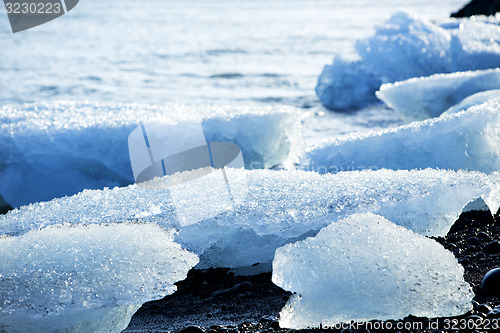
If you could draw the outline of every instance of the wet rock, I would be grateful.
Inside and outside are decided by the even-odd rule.
[[[483,232],[479,232],[477,235],[477,236],[481,241],[486,242],[490,241],[491,239],[490,237],[487,233]]]
[[[451,17],[469,17],[475,15],[493,15],[500,10],[500,0],[473,0],[468,3],[461,9],[455,13],[451,14]]]
[[[469,259],[466,258],[462,258],[457,261],[463,266],[466,266],[470,264],[470,263]]]
[[[500,296],[500,268],[495,268],[486,273],[481,283],[481,289],[483,293],[487,296]]]
[[[476,310],[477,312],[486,314],[490,312],[493,309],[486,304],[482,304],[478,306]]]
[[[274,320],[270,323],[269,328],[273,328],[275,330],[279,330],[280,328],[279,322],[278,320]]]
[[[483,319],[484,318],[478,315],[470,315],[465,318],[466,321],[474,321],[476,323],[481,322]]]
[[[467,239],[467,243],[472,245],[476,245],[480,243],[479,239],[476,237],[470,237]]]
[[[484,247],[483,252],[492,254],[500,252],[500,242],[496,241],[492,241],[494,242],[491,242],[487,245]]]

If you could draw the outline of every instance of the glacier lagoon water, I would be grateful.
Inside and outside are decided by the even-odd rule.
[[[343,134],[349,131],[388,127],[399,124],[398,115],[379,107],[348,115],[325,113],[313,91],[324,64],[330,64],[334,54],[355,58],[354,43],[356,39],[371,36],[376,25],[384,23],[394,11],[408,10],[428,19],[443,19],[463,5],[466,0],[449,0],[438,2],[413,0],[409,1],[391,0],[374,2],[365,0],[350,1],[304,0],[245,1],[241,0],[179,1],[152,0],[145,2],[126,0],[117,2],[85,0],[64,17],[25,32],[12,34],[6,17],[0,20],[0,44],[2,49],[0,105],[53,100],[90,100],[104,102],[134,102],[160,104],[182,103],[213,104],[286,104],[306,108],[312,107],[314,117],[306,121],[306,141],[319,141],[330,135]]]

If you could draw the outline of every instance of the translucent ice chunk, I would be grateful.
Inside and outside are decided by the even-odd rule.
[[[463,169],[475,170],[488,173],[500,170],[500,101],[490,101],[484,104],[473,107],[469,110],[443,117],[413,123],[399,127],[386,130],[355,134],[345,137],[336,138],[309,148],[302,160],[303,167],[307,170],[313,170],[321,173],[348,170],[389,168],[394,169],[437,168],[458,170]]]
[[[433,169],[405,171],[382,170],[374,171],[369,170],[320,175],[314,172],[228,169],[226,174],[233,184],[244,183],[247,192],[239,205],[227,207],[226,211],[212,218],[211,208],[198,204],[197,195],[201,195],[204,203],[208,198],[216,205],[223,205],[226,199],[220,195],[224,182],[218,182],[210,178],[201,187],[188,189],[193,195],[185,200],[186,212],[198,217],[201,222],[181,227],[175,239],[186,249],[200,256],[200,267],[239,267],[250,266],[258,262],[263,263],[271,262],[277,247],[315,233],[326,225],[355,213],[372,212],[383,216],[400,225],[425,235],[445,235],[469,202],[481,196],[493,212],[498,209],[500,195],[493,195],[498,186],[498,179],[478,172],[437,170]],[[155,223],[167,229],[173,226],[181,226],[177,219],[176,207],[167,188],[162,186],[147,188],[132,185],[125,188],[117,188],[110,190],[87,190],[77,195],[22,207],[0,217],[0,234],[20,235],[33,230],[55,224],[67,223],[76,224],[97,224],[133,221]],[[168,177],[155,180],[159,182],[168,182]]]
[[[319,327],[320,322],[324,328],[342,322],[393,319],[400,319],[411,314],[416,316],[435,317],[461,315],[472,308],[471,302],[474,295],[470,287],[463,278],[464,270],[452,253],[446,250],[437,242],[403,228],[379,216],[371,214],[357,214],[337,223],[333,223],[320,231],[317,236],[278,248],[273,264],[273,282],[284,289],[297,293],[292,296],[280,314],[280,327],[299,329],[310,327]]]
[[[375,92],[382,83],[393,82],[416,76],[429,75],[438,72],[450,72],[450,61],[449,52],[451,36],[450,32],[426,20],[422,20],[408,13],[400,12],[393,15],[386,24],[377,28],[375,35],[367,39],[357,41],[356,47],[361,59],[356,61],[345,60],[340,57],[335,57],[332,65],[326,65],[318,81],[316,92],[324,106],[334,109],[341,109],[358,108],[367,104],[376,102]]]
[[[485,90],[500,89],[500,69],[494,69],[490,70],[485,70],[453,73],[449,74],[437,74],[427,77],[414,78],[392,84],[386,84],[382,85],[377,93],[377,97],[383,101],[390,107],[397,111],[403,118],[409,121],[436,117],[440,115],[449,108],[471,95]]]
[[[86,189],[101,189],[105,187],[126,186],[134,181],[129,155],[128,136],[140,124],[162,126],[168,131],[173,128],[178,132],[189,131],[194,124],[202,124],[204,134],[208,142],[234,142],[240,147],[247,168],[268,168],[278,164],[286,163],[297,154],[301,144],[300,117],[296,109],[288,107],[196,106],[158,106],[135,104],[107,104],[84,102],[53,102],[0,107],[0,193],[8,203],[15,207],[26,204],[74,194]]]
[[[448,20],[440,25],[417,17],[408,13],[401,12],[393,14],[386,24],[377,28],[375,34],[370,38],[357,41],[356,48],[360,59],[346,60],[338,56],[334,57],[333,65],[326,65],[318,80],[316,92],[324,106],[333,109],[356,109],[371,103],[376,103],[375,92],[380,85],[438,73],[484,69],[500,67],[500,15],[486,19],[479,17]],[[430,96],[421,95],[416,89],[416,96],[406,101],[411,109],[421,105],[409,102]],[[424,115],[427,110],[419,110],[417,114]],[[449,101],[452,103],[440,112],[459,101]]]
[[[172,240],[172,233],[152,224],[124,224],[58,225],[16,236],[5,236],[0,239],[0,332],[121,332],[127,325],[135,311],[145,302],[161,298],[176,291],[174,283],[185,278],[188,270],[199,261],[195,255],[184,250]]]

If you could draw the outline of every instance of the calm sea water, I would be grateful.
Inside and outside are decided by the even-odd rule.
[[[398,123],[398,119],[388,110],[373,109],[348,115],[340,115],[322,111],[314,90],[318,76],[326,63],[330,63],[334,53],[354,58],[354,40],[372,35],[375,25],[381,24],[396,10],[408,10],[428,19],[444,18],[464,4],[467,0],[382,0],[378,1],[358,0],[156,0],[143,1],[121,0],[81,0],[78,6],[65,16],[39,27],[15,34],[11,33],[4,7],[0,11],[0,105],[62,99],[163,104],[178,103],[227,104],[288,104],[314,111],[313,120],[306,121],[306,134],[312,141],[323,138],[316,132],[341,133],[351,130],[391,126]]]

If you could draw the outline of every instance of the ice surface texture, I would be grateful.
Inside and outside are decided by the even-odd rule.
[[[463,169],[475,170],[487,173],[500,170],[500,101],[491,101],[462,112],[443,117],[417,122],[386,130],[355,134],[349,136],[336,138],[308,149],[302,160],[302,164],[305,169],[317,171],[321,173],[361,169],[377,169],[381,168],[396,169],[437,168],[458,170]]]
[[[161,298],[176,291],[174,283],[185,278],[189,269],[198,263],[198,257],[184,250],[172,240],[173,234],[153,224],[123,224],[58,225],[16,236],[0,238],[0,332],[121,332],[127,325],[134,312],[145,302]]]
[[[489,90],[479,92],[469,96],[461,101],[461,102],[454,105],[449,108],[440,115],[445,116],[463,111],[468,109],[473,106],[482,104],[490,100],[500,100],[500,89],[495,89]]]
[[[493,68],[500,66],[500,16],[492,19],[468,18],[451,20],[442,24],[441,26],[400,11],[393,15],[385,25],[376,29],[375,35],[365,40],[359,40],[356,44],[356,50],[360,56],[360,60],[345,60],[338,56],[334,58],[333,64],[325,66],[319,78],[316,91],[324,106],[334,109],[347,109],[358,108],[367,104],[376,102],[375,92],[381,84],[404,80],[414,77],[426,76],[437,73]]]
[[[331,223],[355,213],[372,212],[383,216],[400,225],[426,235],[444,235],[461,213],[463,207],[480,196],[496,212],[500,198],[500,194],[494,195],[498,180],[478,172],[437,170],[433,169],[405,171],[382,170],[374,171],[370,170],[321,175],[313,172],[227,169],[229,182],[246,184],[247,193],[240,205],[212,218],[201,219],[200,223],[189,225],[181,228],[175,239],[186,249],[200,256],[200,267],[243,267],[272,261],[275,249],[284,244],[310,235]],[[87,190],[74,196],[26,206],[0,217],[0,234],[19,235],[38,228],[60,223],[82,224],[139,221],[157,224],[167,229],[178,225],[175,208],[166,186],[154,186],[150,189],[134,185],[128,187],[102,190]],[[197,216],[210,216],[211,210],[198,203],[198,195],[204,200],[210,195],[215,205],[225,200],[218,186],[225,186],[225,182],[215,182],[208,178],[207,183],[196,189],[185,187],[192,195],[186,202],[186,210]],[[157,180],[158,184],[169,179],[165,177]]]
[[[496,89],[500,89],[500,69],[478,71],[460,72],[448,74],[437,74],[427,77],[414,78],[392,84],[383,84],[375,95],[387,105],[395,110],[407,121],[420,120],[439,116],[449,108],[460,102],[467,97],[473,94],[487,90]]]
[[[201,122],[207,141],[227,141],[237,143],[240,147],[247,167],[266,168],[285,162],[291,156],[296,155],[301,139],[299,116],[295,109],[288,107],[263,107],[259,108],[223,106],[217,107],[172,106],[168,107],[134,104],[106,104],[83,102],[57,102],[0,107],[0,193],[8,203],[16,207],[26,204],[74,194],[86,189],[100,189],[107,187],[128,185],[134,181],[128,151],[128,135],[141,123],[158,125],[173,126],[177,129]]]
[[[464,270],[452,253],[448,251],[435,241],[398,226],[379,216],[371,214],[357,214],[337,223],[333,223],[323,229],[314,237],[278,248],[273,264],[273,282],[284,289],[295,293],[280,313],[280,327],[299,329],[310,327],[318,327],[320,323],[327,327],[342,322],[393,319],[400,319],[411,314],[416,316],[435,317],[460,315],[472,309],[471,301],[474,295],[470,287],[463,278]]]

